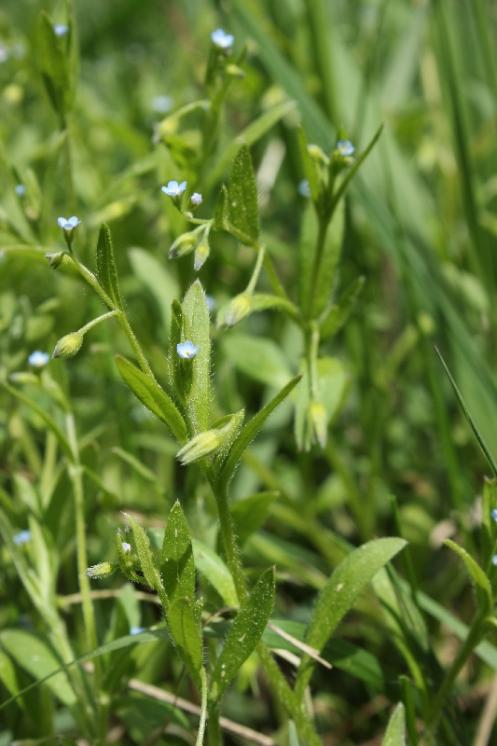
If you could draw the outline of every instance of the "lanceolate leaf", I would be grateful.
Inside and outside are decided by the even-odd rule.
[[[76,697],[65,672],[60,670],[60,662],[46,643],[34,634],[25,630],[7,629],[0,633],[0,644],[16,662],[20,666],[38,680],[43,679],[54,672],[59,671],[47,680],[47,685],[58,699],[65,705],[75,705]]]
[[[308,627],[305,642],[320,652],[343,617],[354,605],[361,592],[379,570],[400,551],[407,543],[401,538],[383,538],[368,542],[352,552],[336,568],[319,596]],[[299,670],[297,682],[298,691],[302,693],[307,685],[315,663],[310,659],[304,659]]]
[[[470,579],[474,582],[476,586],[482,590],[485,595],[490,608],[493,606],[493,597],[491,585],[489,579],[483,570],[479,565],[464,548],[447,538],[443,543],[457,554],[463,562],[469,575]]]
[[[98,280],[117,308],[122,308],[122,300],[119,287],[117,269],[115,261],[112,239],[110,230],[108,226],[103,224],[100,230],[97,247],[97,272]]]
[[[254,650],[265,629],[273,607],[275,590],[274,569],[269,569],[261,575],[255,586],[246,601],[243,602],[229,631],[222,651],[216,663],[211,682],[211,695],[213,700],[218,700],[234,677],[242,664]]]
[[[149,539],[143,528],[137,522],[134,518],[129,517],[136,550],[145,581],[150,588],[160,593],[162,589],[162,584],[160,574],[157,568],[155,558],[152,552]]]
[[[185,339],[191,340],[197,346],[197,353],[191,362],[192,370],[192,380],[187,399],[187,406],[195,432],[205,431],[209,429],[210,407],[210,318],[204,290],[199,280],[193,283],[182,302],[183,319]]]
[[[259,234],[259,226],[256,181],[249,149],[245,145],[240,148],[233,164],[228,188],[223,188],[216,212],[216,227],[227,231],[246,244],[255,246],[258,242]]]
[[[228,568],[218,554],[209,547],[198,540],[192,540],[196,568],[206,579],[216,591],[226,605],[233,608],[238,606],[238,599],[232,576]]]
[[[403,703],[399,703],[394,710],[390,718],[384,738],[382,742],[382,746],[406,746],[405,719],[405,711]]]
[[[186,426],[182,416],[173,401],[158,383],[125,358],[118,355],[116,359],[116,364],[121,377],[141,402],[154,414],[169,427],[174,436],[181,442],[185,442],[187,435]]]
[[[245,450],[256,436],[273,410],[288,396],[295,386],[299,383],[301,376],[297,376],[290,381],[287,385],[283,387],[279,393],[243,427],[237,439],[233,445],[223,466],[219,477],[221,484],[227,485],[228,482],[240,460]]]
[[[336,334],[347,320],[353,310],[364,285],[365,278],[361,275],[347,287],[336,304],[333,304],[325,314],[323,319],[320,324],[320,336],[322,341]]]

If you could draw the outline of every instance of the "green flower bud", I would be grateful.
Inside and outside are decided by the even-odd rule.
[[[248,315],[250,313],[252,302],[252,296],[248,293],[244,292],[233,298],[228,305],[219,311],[217,323],[219,327],[225,325],[231,327],[235,325]]]
[[[312,160],[323,163],[323,164],[328,165],[329,159],[324,152],[318,145],[314,144],[309,144],[307,147],[307,151]]]
[[[308,415],[314,436],[323,449],[325,447],[327,439],[327,426],[328,426],[326,409],[322,403],[318,401],[311,401],[308,410]]]
[[[169,258],[171,259],[185,256],[193,251],[198,238],[193,231],[181,235],[174,241],[169,250]]]
[[[89,578],[102,578],[107,576],[111,574],[114,569],[111,563],[105,561],[89,567],[87,568],[86,573]]]
[[[66,335],[58,341],[52,354],[53,359],[60,357],[64,359],[75,356],[82,346],[84,336],[81,332],[77,331]]]
[[[183,466],[196,461],[207,456],[217,450],[223,442],[224,437],[224,433],[222,429],[212,429],[198,434],[189,441],[178,451],[177,456]]]
[[[195,250],[194,259],[194,270],[198,272],[204,264],[208,257],[210,253],[210,248],[208,242],[203,238],[197,246]]]

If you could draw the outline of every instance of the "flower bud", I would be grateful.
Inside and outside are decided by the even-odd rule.
[[[114,568],[110,562],[105,561],[92,566],[87,568],[86,573],[89,578],[102,578],[107,576],[112,573]]]
[[[204,264],[208,257],[210,253],[210,248],[207,240],[203,239],[197,246],[195,250],[194,259],[194,269],[197,273]]]
[[[180,235],[172,244],[169,250],[169,259],[177,258],[185,256],[193,251],[197,240],[197,237],[194,232],[189,232]]]
[[[329,159],[324,152],[318,145],[314,144],[309,144],[307,147],[307,151],[311,159],[319,163],[320,162],[326,165],[329,163]]]
[[[196,461],[207,456],[219,448],[223,441],[223,430],[212,429],[198,434],[189,441],[178,451],[177,456],[183,466]]]
[[[217,322],[218,326],[226,325],[226,326],[231,327],[235,325],[249,314],[251,309],[251,294],[244,292],[233,298],[228,305],[219,311]]]
[[[327,439],[327,413],[324,406],[321,402],[313,400],[309,405],[308,414],[314,436],[322,448],[325,447]]]
[[[52,354],[53,359],[60,357],[64,359],[75,356],[82,346],[84,336],[81,332],[77,331],[66,335],[58,341]]]

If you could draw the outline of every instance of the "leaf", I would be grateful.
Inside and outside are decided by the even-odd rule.
[[[279,493],[275,491],[268,491],[252,495],[241,500],[237,500],[231,507],[231,513],[240,545],[243,545],[250,535],[258,530],[265,522],[269,513],[271,505],[274,500],[278,498]]]
[[[16,696],[19,691],[19,687],[16,669],[10,657],[1,650],[0,651],[0,680],[4,686],[11,695]],[[24,707],[24,703],[21,699],[20,706]]]
[[[405,717],[405,711],[403,703],[398,703],[391,716],[382,742],[382,746],[406,746]]]
[[[191,340],[199,350],[192,361],[192,380],[187,399],[187,405],[193,427],[195,432],[201,432],[209,429],[211,397],[210,384],[210,356],[211,352],[210,333],[210,318],[204,290],[199,280],[196,280],[189,289],[182,303],[184,330],[185,338]]]
[[[38,53],[37,58],[44,83],[54,109],[64,124],[66,115],[71,108],[74,97],[75,87],[75,79],[71,73],[70,56],[70,50],[73,43],[72,38],[73,29],[70,23],[68,33],[60,37],[55,33],[52,21],[46,12],[42,11],[39,16],[37,40],[38,44]]]
[[[238,598],[231,573],[226,565],[220,557],[209,547],[198,540],[193,539],[192,544],[196,568],[208,581],[217,592],[226,605],[234,608],[238,607]]]
[[[351,552],[335,569],[319,596],[308,626],[305,642],[320,652],[344,616],[354,605],[359,595],[380,569],[400,551],[407,543],[401,538],[381,538],[369,542]],[[314,661],[308,658],[303,660],[297,678],[297,690],[302,694],[308,683],[314,667]]]
[[[340,411],[345,400],[349,382],[349,378],[342,364],[337,358],[324,357],[317,360],[317,373],[319,400],[325,408],[327,424],[330,424]],[[302,366],[303,376],[303,384],[300,388],[296,397],[295,434],[298,450],[309,450],[313,442],[313,428],[308,415],[310,402],[307,366],[303,362]]]
[[[177,501],[170,510],[164,535],[161,556],[161,571],[167,597],[167,620],[172,637],[184,655],[191,670],[198,673],[202,665],[202,640],[200,628],[200,608],[195,601],[195,566],[189,528],[180,503]]]
[[[308,316],[313,318],[318,317],[331,299],[337,264],[340,256],[344,230],[344,205],[342,204],[335,209],[331,220],[327,225],[323,236],[321,235],[319,221],[315,209],[310,205],[306,211],[302,229],[302,239],[300,247],[301,285],[301,303]]]
[[[336,304],[333,304],[326,312],[323,319],[320,324],[320,336],[322,342],[335,335],[343,326],[348,319],[355,306],[364,286],[365,278],[361,275],[349,285],[343,293]]]
[[[222,189],[220,201],[216,210],[215,224],[217,229],[224,230],[232,234],[242,242],[252,246],[257,246],[259,235],[259,224],[256,181],[249,149],[244,144],[238,152],[233,164],[228,187]]]
[[[172,400],[155,380],[140,370],[124,357],[117,355],[115,359],[119,374],[135,395],[149,410],[168,426],[179,442],[185,442],[187,435],[186,426],[182,416]]]
[[[53,419],[49,416],[47,412],[34,401],[11,385],[3,381],[0,384],[12,395],[34,412],[55,435],[60,446],[70,461],[72,461],[73,457],[72,451],[68,441],[61,429]]]
[[[211,681],[211,696],[216,701],[220,699],[224,691],[235,676],[243,663],[254,650],[262,636],[268,621],[274,604],[275,586],[274,569],[270,568],[262,574],[248,597],[242,604],[231,626],[222,650],[217,660]]]
[[[447,538],[443,543],[458,555],[463,562],[470,578],[484,593],[490,609],[493,605],[493,596],[491,584],[489,579],[481,567],[466,550],[455,542]]]
[[[141,568],[146,584],[152,589],[160,594],[163,589],[160,573],[156,564],[156,560],[152,552],[149,539],[141,525],[131,516],[127,516],[130,522],[131,527],[136,550]]]
[[[178,296],[179,290],[178,285],[175,279],[151,253],[141,248],[132,248],[128,252],[132,268],[135,274],[152,294],[159,308],[161,314],[164,336],[167,338],[171,316],[171,301]]]
[[[46,643],[30,632],[23,630],[8,629],[0,632],[0,643],[5,651],[15,660],[18,665],[39,681],[54,673],[54,676],[47,681],[47,685],[55,696],[65,705],[70,706],[76,704],[76,697],[65,672],[61,670],[60,662]]]
[[[290,375],[287,363],[280,347],[270,339],[258,338],[251,335],[239,333],[233,333],[223,337],[223,349],[225,354],[234,365],[245,374],[258,381],[270,386],[281,387],[287,383]]]
[[[243,427],[237,439],[233,445],[223,466],[219,476],[220,483],[226,485],[231,477],[242,456],[243,453],[259,432],[269,416],[280,403],[286,398],[301,379],[301,375],[294,378],[267,404]]]
[[[345,176],[338,189],[335,193],[333,199],[333,206],[335,209],[344,195],[347,188],[364,161],[368,156],[379,139],[382,133],[384,124],[381,124],[367,146],[359,155],[356,159],[352,167],[347,171]]]
[[[119,287],[118,276],[110,228],[106,224],[102,224],[99,234],[97,248],[97,277],[102,287],[113,302],[116,308],[122,309],[123,305]]]

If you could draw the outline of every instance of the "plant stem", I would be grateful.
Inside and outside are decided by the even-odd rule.
[[[426,719],[426,724],[427,730],[431,737],[435,737],[436,731],[445,702],[452,689],[456,679],[460,671],[472,653],[474,649],[479,643],[484,633],[488,612],[486,609],[478,611],[470,628],[467,636],[456,657],[447,671],[439,689],[434,698]]]
[[[201,689],[201,713],[195,746],[203,746],[204,736],[207,718],[207,696],[208,692],[206,670],[202,667],[200,671]]]

